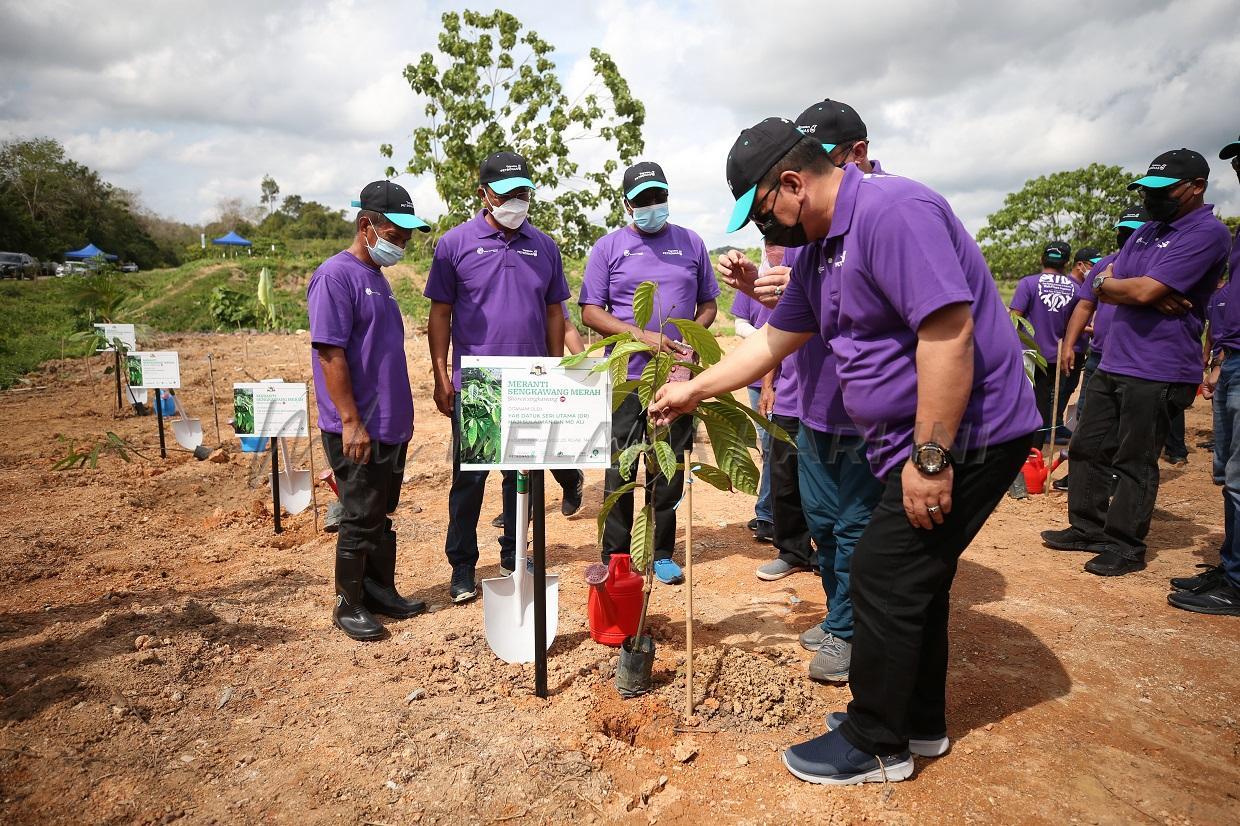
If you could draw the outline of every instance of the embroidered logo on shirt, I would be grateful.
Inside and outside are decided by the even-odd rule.
[[[1164,249],[1170,246],[1172,240],[1168,240],[1157,243],[1156,246],[1161,249]]]
[[[845,248],[834,261],[834,267],[839,268],[843,266],[846,258],[847,251]]]
[[[627,249],[623,251],[623,256],[627,257],[630,256],[644,255],[644,252],[640,251],[632,251]]]
[[[532,257],[537,257],[539,253],[535,250],[527,249],[519,249],[515,251],[519,254]]]
[[[476,253],[480,255],[497,252],[499,248],[491,249],[487,249],[480,246],[477,248]]]
[[[662,255],[675,255],[679,256],[683,255],[682,251],[678,249],[671,249],[663,251]]]

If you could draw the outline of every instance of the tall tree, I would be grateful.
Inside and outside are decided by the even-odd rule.
[[[1139,177],[1126,172],[1119,166],[1092,164],[1081,169],[1058,172],[1031,179],[1018,191],[1006,196],[1002,208],[989,216],[985,227],[978,232],[977,239],[995,278],[1010,280],[1039,270],[1041,254],[1045,244],[1053,240],[1066,241],[1074,250],[1082,246],[1093,246],[1108,252],[1115,246],[1113,223],[1127,207],[1140,199],[1126,189],[1127,184]]]
[[[269,175],[264,175],[260,185],[260,202],[267,210],[269,216],[276,208],[277,204],[277,200],[280,190],[278,183]]]
[[[538,226],[558,238],[566,254],[582,255],[606,229],[595,224],[590,215],[601,215],[606,226],[621,226],[624,216],[617,178],[619,163],[630,164],[643,149],[644,105],[634,97],[611,57],[595,47],[589,52],[593,67],[590,84],[570,101],[555,71],[554,47],[506,11],[485,14],[468,11],[443,13],[437,53],[447,58],[447,66],[437,65],[435,53],[426,52],[403,72],[413,91],[427,100],[425,111],[431,125],[413,130],[412,155],[404,170],[415,175],[430,171],[448,211],[439,221],[442,230],[468,219],[477,209],[476,189],[479,165],[488,154],[501,150],[517,151],[528,159],[539,191],[531,211]],[[599,140],[611,147],[611,155],[599,169],[582,170],[571,149],[587,140],[596,154]],[[383,144],[379,150],[385,158],[393,158],[392,144]],[[388,178],[397,174],[395,167],[387,167]]]

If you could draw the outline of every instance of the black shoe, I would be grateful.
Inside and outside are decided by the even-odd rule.
[[[772,522],[765,520],[755,520],[756,525],[752,530],[755,539],[762,542],[772,542],[774,526]]]
[[[363,605],[373,613],[380,613],[395,619],[406,619],[425,613],[427,605],[422,601],[405,599],[396,589],[394,579],[396,559],[396,534],[389,529],[381,539],[378,547],[367,555],[365,569],[366,574],[363,583]]]
[[[563,496],[561,507],[561,513],[566,517],[570,517],[574,515],[581,509],[584,491],[584,474],[580,471],[576,471],[576,483],[572,491],[565,490]]]
[[[758,526],[760,520],[756,518],[750,520],[747,524],[747,529],[751,531],[751,532],[756,530]]]
[[[451,598],[454,603],[459,604],[471,601],[477,597],[477,589],[474,577],[474,568],[470,566],[458,566],[453,569],[450,591]]]
[[[1070,528],[1062,530],[1052,530],[1042,531],[1040,535],[1043,542],[1047,547],[1058,550],[1071,551],[1083,551],[1099,554],[1109,552],[1113,547],[1110,543],[1093,541],[1074,528]]]
[[[1223,567],[1204,564],[1198,564],[1197,568],[1204,569],[1201,573],[1191,576],[1171,578],[1170,583],[1174,589],[1179,590],[1197,592],[1213,589],[1224,581]]]
[[[1066,492],[1069,490],[1069,476],[1065,476],[1052,482],[1052,488],[1057,491]]]
[[[1147,566],[1143,559],[1133,559],[1123,556],[1115,548],[1101,553],[1085,564],[1084,570],[1095,575],[1108,577],[1119,576],[1142,570]]]
[[[490,521],[490,526],[497,528],[503,528],[504,522],[503,514],[502,512]]]
[[[335,575],[336,600],[333,616],[333,624],[354,640],[369,641],[381,639],[387,635],[386,629],[373,616],[363,603],[363,580],[366,556],[356,551],[337,549]]]
[[[1204,614],[1240,616],[1240,590],[1225,580],[1219,582],[1215,587],[1198,592],[1180,591],[1168,595],[1168,602],[1178,608]]]

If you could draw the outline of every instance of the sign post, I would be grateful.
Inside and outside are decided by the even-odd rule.
[[[290,466],[287,454],[285,460],[285,479],[281,479],[279,465],[279,440],[283,438],[309,437],[306,383],[287,383],[280,380],[255,383],[238,383],[233,385],[233,427],[238,436],[268,437],[271,451],[271,478],[274,532],[282,534],[281,497],[281,485],[286,487],[289,500],[287,504],[292,515],[304,509],[312,494],[313,481],[309,472],[295,470]]]
[[[139,351],[126,353],[127,378],[129,386],[150,387],[155,388],[155,401],[161,458],[167,458],[162,407],[161,391],[165,389],[177,389],[181,387],[179,368],[179,357],[176,351]]]

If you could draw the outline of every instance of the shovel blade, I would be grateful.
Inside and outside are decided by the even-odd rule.
[[[534,605],[533,596],[534,583],[533,574],[523,577],[524,587],[520,587],[515,575],[482,580],[484,622],[486,639],[493,652],[502,660],[509,663],[533,663],[535,656]],[[550,648],[558,629],[558,612],[559,574],[546,574],[546,607],[547,621],[546,648]]]
[[[200,420],[191,418],[172,420],[171,427],[175,439],[182,448],[192,451],[201,445],[203,441],[203,433]]]
[[[309,505],[312,499],[312,481],[310,471],[282,471],[279,476],[280,496],[280,505],[291,515],[295,515],[305,510]]]

